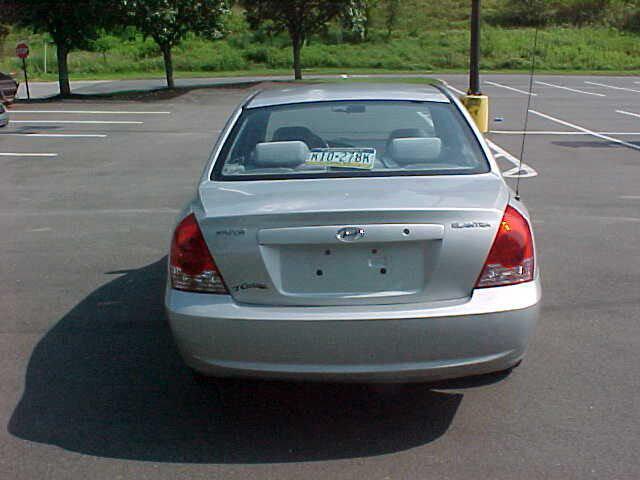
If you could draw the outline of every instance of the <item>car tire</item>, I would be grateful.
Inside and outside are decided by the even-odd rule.
[[[520,360],[512,366],[506,369],[501,372],[497,372],[499,373],[503,373],[507,375],[511,374],[513,370],[519,367],[522,362],[522,359]]]
[[[213,383],[215,381],[215,377],[209,376],[197,370],[190,368],[190,372],[193,382],[199,385],[205,385]]]

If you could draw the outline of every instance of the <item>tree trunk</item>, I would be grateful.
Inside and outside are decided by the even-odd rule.
[[[369,40],[369,36],[371,25],[372,6],[370,2],[366,2],[365,11],[365,18],[363,28],[363,41],[367,42]]]
[[[302,79],[301,63],[301,52],[303,41],[302,35],[297,34],[292,35],[293,59],[294,77],[297,81]]]
[[[57,53],[58,73],[59,81],[60,97],[71,97],[71,92],[69,80],[68,65],[68,55],[69,51],[67,46],[63,44],[57,44]]]
[[[166,75],[167,85],[168,88],[173,89],[175,86],[173,72],[172,53],[170,45],[161,47],[163,55]]]

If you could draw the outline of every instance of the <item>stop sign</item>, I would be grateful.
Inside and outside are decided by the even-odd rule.
[[[29,48],[27,44],[25,43],[19,43],[16,47],[16,54],[18,58],[24,59],[28,57],[29,53]]]

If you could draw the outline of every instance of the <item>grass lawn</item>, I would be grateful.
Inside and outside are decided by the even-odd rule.
[[[383,75],[423,74],[435,76],[449,73],[468,74],[468,69],[446,69],[435,71],[426,70],[422,72],[417,71],[376,69],[348,69],[319,68],[315,69],[303,69],[303,75]],[[218,78],[247,77],[293,76],[291,69],[256,69],[254,70],[244,70],[220,72],[180,71],[175,71],[175,78],[203,79]],[[71,81],[88,81],[152,79],[164,80],[164,71],[132,71],[124,73],[102,73],[98,74],[80,73],[71,75]],[[536,74],[559,75],[591,75],[640,76],[640,69],[634,70],[562,70],[536,69]],[[400,81],[404,83],[420,83],[424,82],[424,77],[394,77],[390,79],[377,77],[375,82]],[[29,82],[53,82],[58,80],[57,74],[29,74]],[[518,69],[516,70],[482,70],[480,74],[529,74],[529,69]],[[370,78],[355,77],[349,77],[348,81],[370,81]],[[313,82],[332,81],[332,79],[303,79],[303,82],[308,80]],[[18,80],[23,81],[22,72],[15,72]]]
[[[306,74],[431,73],[467,72],[469,34],[466,28],[446,30],[403,31],[395,34],[388,41],[377,34],[368,42],[352,43],[315,39],[301,51]],[[605,27],[568,28],[564,27],[548,27],[540,31],[536,62],[539,73],[586,74],[640,74],[640,35]],[[285,37],[277,37],[259,42],[245,31],[214,42],[191,37],[173,50],[176,77],[216,77],[270,75],[291,75],[291,52]],[[73,51],[69,58],[71,80],[100,80],[146,78],[162,78],[164,74],[162,58],[155,43],[136,34],[128,37],[103,36],[94,46],[93,51]],[[534,32],[529,28],[502,28],[484,25],[482,36],[481,70],[485,72],[500,73],[527,72]],[[44,36],[14,30],[5,41],[0,58],[0,71],[20,73],[20,62],[13,57],[13,45],[26,39],[32,49],[28,64],[31,80],[56,80],[55,47],[48,46],[48,73],[44,73]]]

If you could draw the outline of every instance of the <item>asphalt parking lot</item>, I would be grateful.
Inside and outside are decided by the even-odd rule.
[[[512,375],[443,384],[393,387],[265,382],[195,383],[177,355],[162,310],[165,256],[175,215],[190,196],[218,131],[247,90],[230,88],[194,90],[178,97],[140,101],[95,100],[17,104],[12,109],[12,124],[0,131],[0,292],[3,318],[0,334],[0,422],[1,477],[16,479],[322,478],[411,479],[639,479],[638,446],[640,439],[640,82],[634,77],[538,76],[534,88],[524,162],[528,167],[520,191],[533,216],[544,289],[543,314],[526,360]],[[511,183],[520,151],[528,85],[527,76],[488,75],[482,87],[492,100],[491,140]],[[464,76],[442,75],[454,89],[465,90]]]

